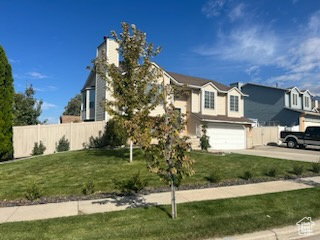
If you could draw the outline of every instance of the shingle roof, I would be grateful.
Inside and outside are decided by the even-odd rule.
[[[254,122],[244,117],[238,118],[234,117],[230,117],[222,115],[213,116],[211,115],[205,115],[198,113],[191,113],[193,114],[197,117],[202,120],[209,120],[221,122],[231,122],[247,124],[253,123]]]
[[[96,74],[92,71],[90,71],[90,73],[82,89],[83,90],[87,88],[95,87],[96,78]]]
[[[218,82],[214,80],[207,79],[196,77],[189,76],[176,73],[172,72],[167,72],[170,76],[174,78],[177,82],[184,84],[194,85],[196,86],[200,86],[200,87],[210,82],[214,84],[219,90],[223,91],[227,91],[231,89],[233,87],[229,87]]]

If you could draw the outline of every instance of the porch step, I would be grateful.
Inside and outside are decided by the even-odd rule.
[[[200,147],[200,139],[196,136],[190,136],[189,140],[188,141],[191,145],[192,150],[198,150],[202,149]]]

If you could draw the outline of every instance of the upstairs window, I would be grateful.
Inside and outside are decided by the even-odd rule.
[[[238,112],[239,110],[239,96],[230,95],[230,111]]]
[[[293,105],[297,106],[298,104],[298,94],[293,94],[293,96],[292,94],[293,99],[292,103],[293,101]]]
[[[90,97],[89,101],[90,100],[89,104],[89,108],[94,108],[95,106],[95,91],[96,90],[92,89],[90,91],[89,99]]]
[[[306,96],[304,98],[304,103],[306,108],[309,108],[310,106],[310,98]]]
[[[205,98],[204,107],[207,109],[214,109],[214,92],[205,91]]]

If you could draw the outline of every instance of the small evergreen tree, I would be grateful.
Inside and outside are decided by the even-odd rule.
[[[64,137],[66,136],[63,136],[56,145],[56,151],[58,152],[69,151],[70,147],[70,142],[68,141],[69,140]]]
[[[67,105],[64,109],[66,110],[63,113],[63,115],[69,115],[76,116],[80,116],[81,102],[81,94],[77,94],[76,96],[70,99]]]
[[[42,142],[41,140],[39,144],[36,142],[34,143],[34,147],[31,154],[33,156],[39,155],[43,155],[43,154],[46,149],[46,148]]]
[[[209,136],[206,135],[207,131],[207,126],[208,125],[204,124],[202,126],[202,135],[200,139],[200,146],[202,150],[208,151],[208,147],[209,148],[211,147],[209,143]]]
[[[11,159],[13,156],[13,132],[12,128],[13,122],[13,93],[14,95],[13,81],[11,67],[8,61],[5,53],[1,45],[0,47],[0,161]]]

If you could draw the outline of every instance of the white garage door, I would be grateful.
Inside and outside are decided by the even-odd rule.
[[[320,126],[320,120],[316,119],[313,119],[305,118],[304,127],[306,128],[310,126]]]
[[[212,149],[224,150],[231,149],[245,149],[246,147],[246,132],[244,126],[240,125],[230,124],[208,124],[207,133],[209,137],[209,142],[211,146]]]

